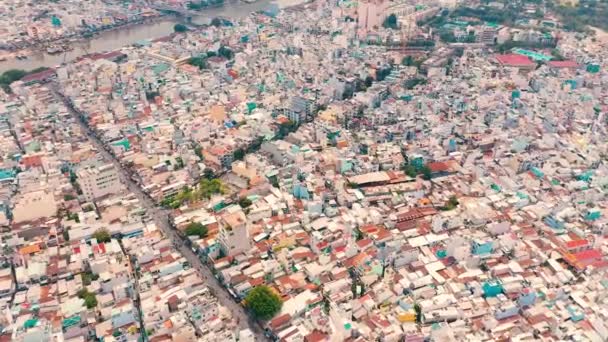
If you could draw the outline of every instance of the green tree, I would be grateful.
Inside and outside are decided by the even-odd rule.
[[[203,172],[203,178],[210,180],[216,178],[216,176],[213,170],[209,168],[205,168]]]
[[[426,84],[427,82],[428,81],[424,78],[412,78],[405,81],[403,87],[409,90],[410,90],[415,88],[416,86]]]
[[[390,14],[385,20],[383,24],[383,25],[385,28],[396,29],[398,28],[398,23],[396,15],[393,13],[394,14]]]
[[[182,158],[178,156],[177,158],[176,156],[175,163],[176,161],[175,169],[181,169],[185,166],[184,162]]]
[[[242,208],[246,208],[252,205],[252,201],[246,197],[243,197],[239,199],[238,203]]]
[[[282,302],[278,295],[274,293],[272,289],[264,285],[256,287],[249,292],[245,299],[246,307],[251,311],[255,318],[262,320],[270,320],[279,312],[282,306]]]
[[[456,196],[451,196],[448,201],[448,205],[455,207],[459,205],[459,202]]]
[[[89,309],[95,308],[97,305],[97,300],[95,294],[90,292],[85,288],[84,288],[77,292],[79,298],[84,299],[85,303],[85,306]]]
[[[199,186],[194,196],[196,198],[209,198],[215,194],[220,194],[225,192],[224,186],[220,179],[216,178],[210,180],[210,179],[205,178],[200,181]]]
[[[99,243],[105,242],[109,242],[111,240],[111,236],[109,232],[107,230],[102,228],[103,229],[98,229],[93,235],[93,236],[97,241]]]
[[[207,227],[199,222],[191,222],[187,227],[184,233],[188,236],[193,236],[206,237],[208,233],[208,231]]]
[[[227,59],[232,59],[234,56],[234,52],[229,48],[225,46],[221,46],[218,50],[218,55],[226,58]]]
[[[10,84],[22,78],[27,75],[27,72],[23,70],[17,69],[10,69],[0,75],[0,87],[2,87],[6,92],[10,92]]]
[[[414,306],[414,310],[416,314],[416,321],[417,323],[421,323],[422,321],[422,313],[420,305],[417,303],[415,303]]]
[[[222,25],[222,20],[219,18],[216,17],[211,20],[211,25],[212,25],[216,27],[218,27]]]
[[[280,124],[279,126],[279,130],[276,136],[279,140],[286,136],[290,133],[295,131],[298,127],[297,123],[291,120],[287,120],[289,121]]]
[[[238,160],[242,160],[245,156],[245,152],[242,148],[238,148],[240,149],[235,150],[233,154],[233,159]]]
[[[421,172],[422,175],[424,180],[430,180],[432,177],[432,172],[430,168],[426,165],[422,167]]]
[[[187,26],[186,26],[182,24],[175,24],[174,27],[174,32],[178,33],[182,33],[187,31],[188,30]]]
[[[402,65],[407,66],[412,66],[414,63],[413,57],[409,55],[402,59]]]
[[[188,61],[187,63],[194,66],[198,67],[200,70],[209,68],[208,67],[207,58],[205,57],[198,56],[196,57],[191,57]]]
[[[200,160],[203,160],[202,147],[200,146],[195,146],[194,149],[194,153],[198,156]]]
[[[414,178],[417,176],[417,172],[415,167],[414,166],[410,164],[406,164],[404,167],[403,171],[407,174],[406,175],[412,178]]]

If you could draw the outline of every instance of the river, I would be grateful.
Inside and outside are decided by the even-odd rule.
[[[183,20],[177,17],[168,16],[157,19],[153,21],[119,28],[103,32],[89,39],[76,42],[71,44],[74,49],[65,53],[52,55],[42,52],[35,52],[26,59],[20,60],[10,58],[0,63],[0,72],[13,69],[31,70],[40,67],[52,67],[75,59],[80,56],[91,53],[115,50],[142,40],[159,38],[172,33],[174,25]],[[236,19],[244,17],[252,12],[267,9],[275,4],[282,8],[299,4],[303,0],[259,0],[254,3],[245,3],[238,0],[228,0],[223,6],[202,10],[199,15],[192,18],[192,22],[196,24],[206,24],[213,18],[219,16]]]

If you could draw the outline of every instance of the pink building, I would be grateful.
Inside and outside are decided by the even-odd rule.
[[[382,25],[387,15],[386,11],[389,5],[388,1],[382,0],[365,0],[359,2],[358,7],[358,27],[362,32],[366,32],[374,30]]]

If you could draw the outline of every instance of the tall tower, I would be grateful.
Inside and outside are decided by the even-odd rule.
[[[384,0],[364,0],[359,2],[359,6],[357,11],[358,17],[358,26],[360,31],[365,32],[372,31],[381,26],[383,22],[386,17],[386,11],[388,6],[388,2]]]

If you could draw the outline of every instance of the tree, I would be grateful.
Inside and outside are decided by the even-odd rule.
[[[203,172],[203,178],[210,180],[216,178],[216,176],[213,170],[209,168],[205,168]]]
[[[242,208],[246,208],[252,205],[252,201],[246,197],[243,197],[239,199],[238,203]]]
[[[187,236],[191,236],[206,237],[208,233],[208,231],[207,227],[199,222],[191,222],[187,227],[185,231],[185,232]]]
[[[203,160],[202,147],[200,146],[195,146],[194,149],[194,153],[198,156],[200,160]]]
[[[81,273],[81,278],[84,285],[86,286],[90,285],[92,281],[98,280],[99,277],[100,276],[89,271],[88,271],[86,272]]]
[[[324,295],[323,304],[323,310],[326,315],[329,315],[331,309],[331,305],[329,300]]]
[[[185,165],[183,160],[179,155],[177,158],[176,156],[175,163],[176,161],[175,169],[180,169],[184,167]]]
[[[417,323],[421,323],[422,321],[422,313],[420,305],[417,303],[415,303],[414,306],[414,310],[416,314],[416,321]]]
[[[232,59],[234,56],[234,52],[229,48],[225,46],[221,46],[218,50],[218,55],[226,58],[227,59]]]
[[[423,166],[421,170],[421,174],[423,175],[423,179],[428,180],[430,180],[432,177],[432,172],[430,168],[426,165],[424,166]]]
[[[393,13],[394,14],[390,14],[385,20],[383,24],[383,27],[392,29],[396,29],[398,28],[398,24],[396,15]]]
[[[203,6],[199,3],[196,3],[190,2],[188,3],[187,4],[187,8],[193,10],[198,10],[202,9]]]
[[[103,229],[98,229],[93,235],[93,236],[97,241],[99,243],[109,242],[111,240],[111,236],[109,232],[105,229],[101,228]]]
[[[27,73],[26,71],[18,69],[10,69],[0,75],[0,87],[2,87],[6,92],[10,92],[10,84],[24,77]]]
[[[97,302],[95,294],[90,292],[85,288],[84,288],[79,291],[78,292],[77,294],[79,298],[84,299],[85,303],[85,306],[89,309],[93,308],[97,306]]]
[[[407,66],[412,66],[414,63],[413,57],[409,55],[402,59],[402,65]]]
[[[369,76],[367,76],[365,80],[365,86],[368,88],[372,86],[374,80],[373,77]]]
[[[459,204],[459,202],[456,196],[451,196],[445,206],[440,207],[441,210],[443,210],[447,211],[455,209]]]
[[[197,56],[199,57],[191,57],[188,61],[187,63],[194,66],[198,67],[200,70],[209,68],[208,67],[207,60],[207,58],[205,57]]]
[[[225,189],[223,184],[220,179],[216,178],[210,180],[205,178],[200,181],[199,186],[194,197],[197,198],[210,198],[212,195],[217,194],[224,193]]]
[[[222,25],[222,20],[219,18],[216,17],[211,20],[211,25],[212,25],[216,27],[218,27]]]
[[[238,160],[242,160],[245,156],[245,151],[241,148],[237,149],[236,149],[233,154],[233,159]]]
[[[276,136],[279,140],[286,136],[290,133],[295,131],[298,127],[297,123],[291,120],[288,120],[288,121],[281,123],[279,127],[279,131]]]
[[[424,78],[413,78],[405,81],[403,87],[409,90],[413,89],[418,85],[422,85],[427,83],[427,80]]]
[[[174,32],[178,33],[182,33],[187,31],[188,30],[187,26],[186,26],[182,24],[175,24],[174,27]]]
[[[362,232],[359,228],[355,228],[354,232],[356,239],[356,241],[359,241],[363,239],[364,238],[364,234]]]
[[[265,320],[269,320],[273,318],[275,314],[279,312],[282,306],[282,302],[278,295],[269,287],[264,285],[256,287],[249,292],[245,299],[246,306],[252,313],[256,319]]]
[[[451,196],[448,201],[448,205],[454,207],[458,206],[459,204],[459,202],[456,196]]]
[[[409,177],[414,178],[417,176],[417,172],[415,167],[414,166],[410,164],[406,164],[403,171],[409,176]]]

